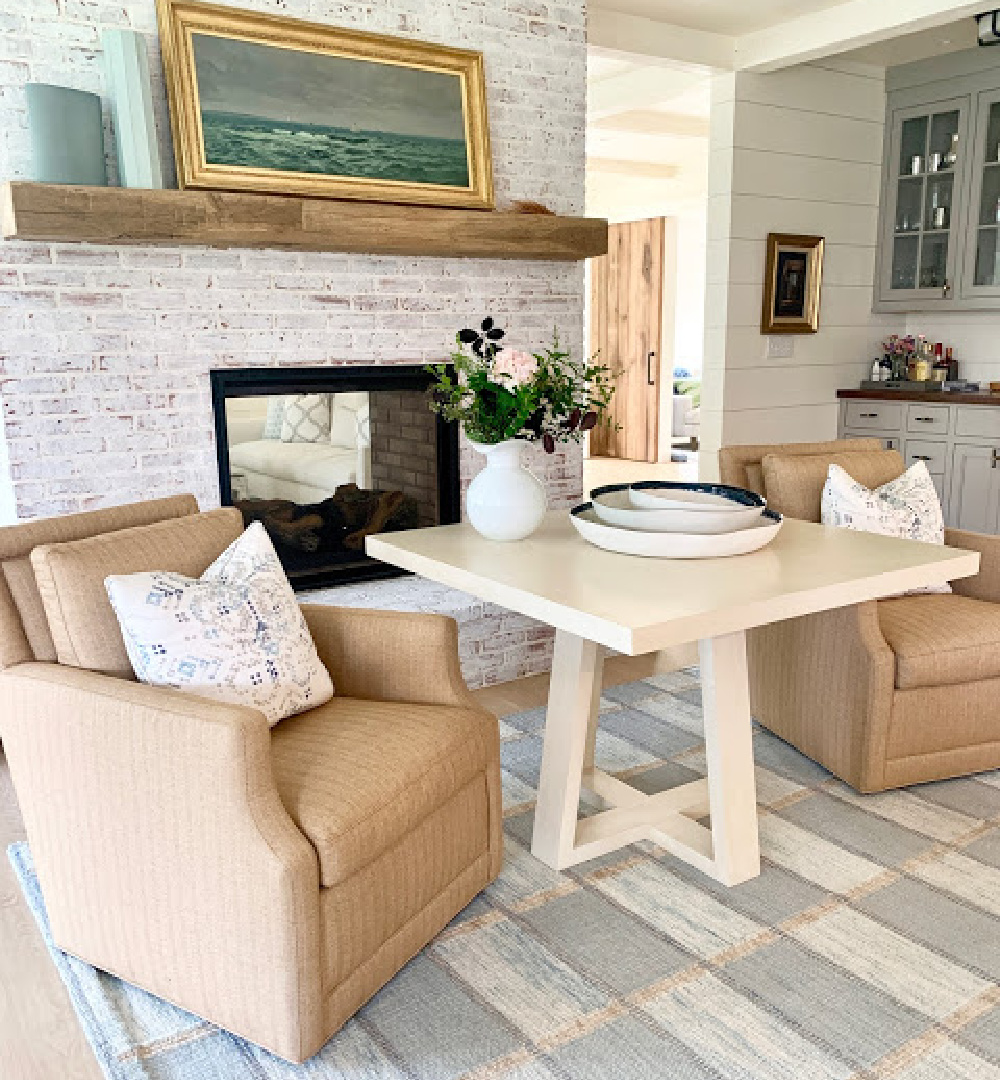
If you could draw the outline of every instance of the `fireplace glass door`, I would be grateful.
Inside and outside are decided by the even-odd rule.
[[[458,484],[454,432],[430,411],[424,373],[408,368],[396,372],[396,385],[387,385],[382,368],[374,385],[364,388],[365,379],[349,369],[317,369],[290,390],[288,383],[262,387],[249,371],[222,391],[213,386],[220,439],[220,488],[223,502],[238,506],[247,524],[259,520],[266,528],[293,584],[303,587],[385,576],[393,570],[364,554],[368,535],[447,523],[457,519]]]

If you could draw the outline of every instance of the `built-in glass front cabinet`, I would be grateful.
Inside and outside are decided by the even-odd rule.
[[[970,268],[973,292],[980,294],[1000,295],[1000,91],[981,95],[978,128],[982,140],[976,154],[976,173],[973,179],[973,193],[972,208],[975,219],[973,223],[974,243],[969,253],[975,263]]]
[[[882,222],[876,307],[885,310],[922,310],[996,307],[1000,296],[1000,64],[986,70],[968,70],[970,63],[963,53],[926,63],[927,82],[921,86],[915,73],[902,76],[903,88],[889,91],[882,200]],[[948,66],[955,68],[951,78],[947,75]]]

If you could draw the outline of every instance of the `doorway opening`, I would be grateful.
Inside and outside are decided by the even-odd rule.
[[[698,478],[699,415],[705,315],[709,130],[711,71],[591,50],[588,59],[587,213],[610,219],[609,254],[588,263],[588,345],[617,375],[613,409],[614,430],[594,431],[584,472],[587,485],[637,478]]]

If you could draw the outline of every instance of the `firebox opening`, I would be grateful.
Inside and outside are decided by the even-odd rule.
[[[420,366],[356,367],[337,368],[224,370],[211,372],[221,503],[239,507],[246,524],[259,520],[267,530],[292,584],[299,589],[396,575],[399,571],[364,554],[365,538],[371,534],[455,522],[459,517],[458,445],[456,427],[431,413],[428,404],[430,377]]]

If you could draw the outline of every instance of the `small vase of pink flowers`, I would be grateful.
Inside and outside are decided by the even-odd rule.
[[[609,368],[574,358],[561,345],[556,331],[551,345],[536,353],[503,349],[504,331],[488,316],[478,330],[464,329],[458,332],[450,364],[430,367],[435,380],[432,390],[432,408],[447,418],[461,423],[472,446],[486,457],[486,468],[475,477],[468,491],[466,507],[470,523],[486,538],[497,540],[520,540],[538,529],[547,507],[544,485],[523,465],[522,450],[527,442],[540,442],[549,454],[561,444],[578,441],[605,419],[614,389]]]

